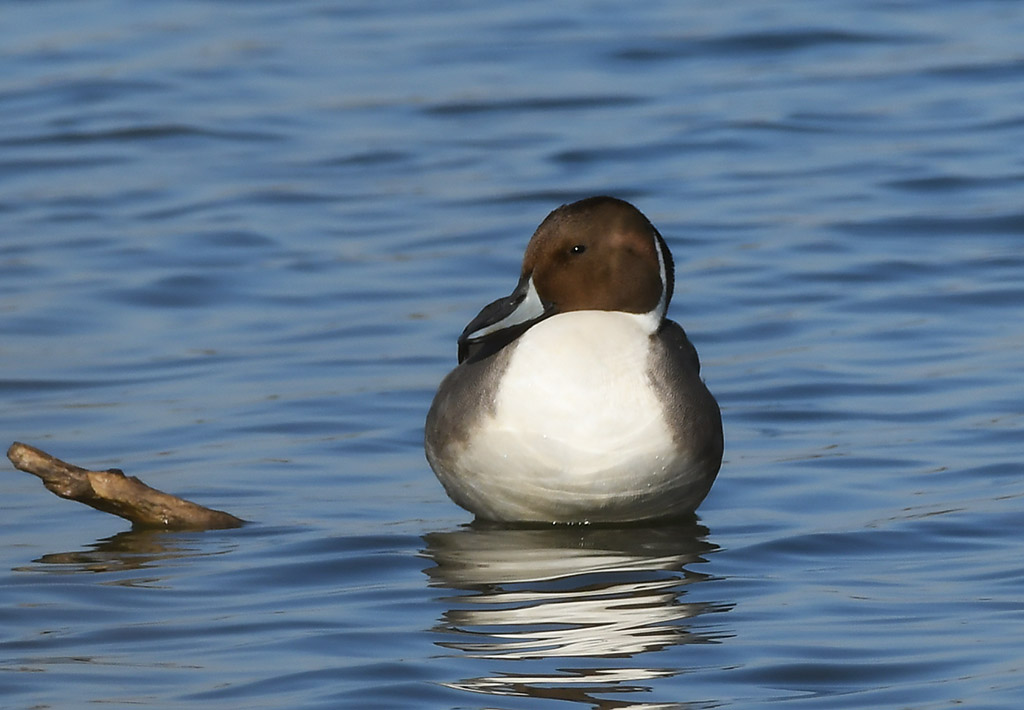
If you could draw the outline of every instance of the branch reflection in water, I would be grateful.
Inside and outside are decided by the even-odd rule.
[[[651,691],[648,681],[685,672],[684,668],[659,666],[656,651],[684,644],[713,643],[724,635],[711,631],[715,624],[703,624],[704,630],[694,628],[695,616],[729,610],[729,604],[683,601],[689,586],[709,577],[695,570],[716,547],[705,540],[709,530],[694,522],[671,526],[614,528],[590,527],[507,528],[476,524],[456,531],[426,534],[426,554],[436,565],[426,570],[432,586],[464,592],[443,598],[450,607],[433,631],[446,637],[436,645],[457,651],[462,658],[486,660],[487,675],[445,683],[451,687],[479,693],[565,700],[601,708],[681,706],[615,701],[600,696]]]
[[[185,532],[174,532],[140,529],[132,529],[97,541],[89,545],[87,549],[46,554],[33,561],[34,565],[18,567],[14,571],[48,572],[58,574],[95,573],[129,573],[110,583],[126,586],[150,586],[158,582],[166,574],[162,571],[154,576],[136,576],[129,574],[136,571],[157,570],[166,567],[175,560],[214,556],[229,553],[237,547],[236,541],[227,542],[217,549],[211,551],[208,538],[199,538],[205,533]]]

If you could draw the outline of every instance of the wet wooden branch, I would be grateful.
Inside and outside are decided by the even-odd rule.
[[[126,476],[119,468],[100,471],[87,470],[60,460],[34,447],[16,441],[6,453],[16,468],[39,477],[46,488],[60,497],[80,502],[99,510],[125,518],[138,527],[174,530],[200,530],[234,528],[243,525],[244,521],[226,512],[211,509],[152,488],[133,476]]]

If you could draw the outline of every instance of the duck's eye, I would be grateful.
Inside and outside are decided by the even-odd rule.
[[[583,254],[586,250],[586,246],[582,244],[577,244],[570,249],[570,253],[575,254]]]

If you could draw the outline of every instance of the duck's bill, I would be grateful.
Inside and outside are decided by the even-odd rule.
[[[537,293],[531,277],[524,275],[520,280],[515,290],[508,296],[497,300],[487,305],[467,326],[458,340],[458,359],[460,363],[473,356],[484,356],[496,351],[516,338],[532,325],[555,312],[552,305],[544,303]]]

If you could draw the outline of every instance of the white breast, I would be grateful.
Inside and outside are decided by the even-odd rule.
[[[652,500],[677,488],[681,460],[646,372],[651,328],[645,317],[620,312],[578,311],[554,316],[530,328],[519,340],[497,392],[493,416],[484,417],[463,455],[462,475],[472,497],[491,509],[484,512],[499,519],[567,519],[583,508],[594,511],[599,519],[602,507],[628,508],[632,500],[648,515]]]
[[[650,387],[646,372],[649,338],[631,315],[617,312],[581,311],[558,315],[536,325],[522,337],[498,390],[493,428],[507,433],[534,453],[540,463],[582,476],[597,473],[616,461],[626,461],[668,431],[663,422],[662,409]]]

